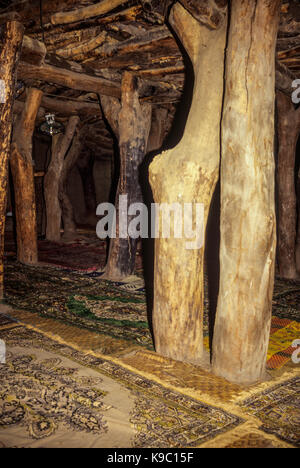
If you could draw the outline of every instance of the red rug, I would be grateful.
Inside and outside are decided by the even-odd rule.
[[[57,243],[46,241],[38,241],[39,257],[39,262],[50,264],[63,268],[85,272],[92,272],[104,268],[106,257],[106,241],[100,241],[96,244],[90,245],[75,242],[71,244]]]

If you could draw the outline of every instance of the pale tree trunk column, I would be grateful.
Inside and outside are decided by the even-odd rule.
[[[131,237],[127,234],[126,238],[120,238],[119,213],[119,196],[123,196],[127,195],[128,207],[134,203],[140,203],[143,201],[139,179],[139,167],[145,156],[151,123],[152,106],[149,104],[140,104],[139,99],[139,79],[129,72],[125,72],[122,82],[122,97],[121,108],[118,118],[118,129],[114,129],[119,136],[120,162],[120,175],[116,197],[115,207],[117,211],[116,228],[116,238],[111,239],[108,259],[105,272],[106,278],[119,280],[132,274],[134,270],[137,244],[137,239]],[[131,219],[129,215],[127,218],[128,227]]]
[[[13,21],[0,26],[0,123],[0,298],[3,298],[3,268],[4,248],[5,222],[7,199],[8,171],[8,165],[10,150],[10,143],[12,127],[13,109],[14,98],[16,78],[16,74],[23,37],[23,27],[21,23]]]
[[[277,180],[278,202],[278,245],[277,252],[279,276],[286,278],[293,279],[297,278],[296,263],[296,254],[295,250],[296,246],[297,203],[295,181],[296,146],[300,129],[300,108],[295,110],[291,97],[286,95],[281,92],[277,92],[278,126],[278,141],[279,145],[278,154]]]
[[[27,96],[24,109],[17,121],[14,128],[11,150],[10,164],[13,178],[15,199],[16,224],[17,232],[17,256],[19,261],[26,264],[36,264],[38,260],[37,231],[37,224],[35,194],[35,187],[32,154],[32,139],[35,126],[36,117],[40,106],[43,93],[39,90],[34,88],[27,89]]]
[[[213,372],[231,381],[250,383],[262,378],[264,374],[269,339],[274,278],[276,231],[274,191],[275,168],[273,149],[274,133],[275,71],[275,47],[279,18],[280,0],[244,0],[233,0],[231,4],[231,17],[226,65],[226,85],[222,131],[221,204],[220,287],[213,342]]]
[[[170,21],[193,62],[195,77],[193,100],[183,138],[177,147],[154,158],[150,166],[150,180],[155,203],[177,203],[183,208],[185,203],[204,204],[204,220],[201,228],[205,229],[212,197],[219,175],[220,147],[220,126],[223,92],[224,58],[227,24],[226,9],[223,13],[219,27],[212,30],[198,22],[178,2],[171,11]],[[203,275],[204,245],[199,249],[191,250],[187,248],[188,238],[175,238],[173,234],[171,238],[158,238],[155,242],[153,326],[156,350],[159,354],[178,360],[200,364],[203,357],[203,300],[204,292]]]

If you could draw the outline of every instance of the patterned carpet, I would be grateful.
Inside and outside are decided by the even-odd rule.
[[[203,395],[199,398],[177,391],[171,384],[166,385],[135,372],[115,360],[83,352],[24,326],[17,328],[0,330],[0,339],[5,341],[7,349],[6,363],[0,366],[0,447],[115,447],[154,448],[227,447],[295,447],[299,445],[299,377],[286,377],[284,381],[268,383],[268,387],[261,391],[260,386],[252,388],[250,397],[245,397],[240,387],[230,407],[219,402],[207,403]],[[223,386],[232,385],[223,380]]]
[[[134,276],[133,281],[123,283],[106,281],[101,279],[102,273],[97,271],[88,273],[44,266],[30,267],[22,265],[11,259],[5,264],[5,291],[7,303],[16,308],[37,313],[44,317],[49,317],[115,338],[127,341],[131,344],[138,345],[153,351],[153,341],[149,328],[146,295],[142,279]],[[292,345],[294,341],[300,338],[300,305],[299,301],[300,293],[300,283],[293,281],[284,281],[280,279],[276,281],[273,304],[273,315],[267,365],[270,370],[279,369],[290,361],[295,349]],[[209,350],[209,301],[205,294],[204,333],[204,346]]]
[[[0,439],[5,446],[57,446],[57,442],[66,445],[109,447],[193,447],[237,426],[243,422],[242,418],[216,407],[202,403],[135,374],[107,360],[92,357],[60,344],[25,327],[12,330],[0,331],[0,336],[6,343],[8,352],[6,365],[0,365],[0,378],[2,383],[0,393]]]

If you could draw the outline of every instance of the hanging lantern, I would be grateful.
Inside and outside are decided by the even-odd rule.
[[[45,121],[41,124],[39,128],[41,133],[52,137],[54,135],[61,133],[63,133],[64,129],[64,125],[60,123],[55,121],[55,115],[50,113],[45,115]]]
[[[26,87],[24,82],[20,80],[18,80],[16,84],[15,91],[15,99],[17,99],[24,91]]]

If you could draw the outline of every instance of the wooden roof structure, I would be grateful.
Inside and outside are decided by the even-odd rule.
[[[25,25],[25,33],[22,56],[18,71],[18,78],[27,85],[38,87],[44,92],[42,106],[47,110],[56,112],[60,115],[79,113],[91,118],[100,113],[97,94],[119,97],[122,74],[125,70],[135,73],[143,80],[144,86],[141,99],[159,105],[173,105],[180,101],[184,87],[186,60],[173,32],[167,22],[168,10],[175,0],[4,0],[0,0],[0,23],[10,19],[20,20]],[[298,1],[291,0],[283,3],[277,46],[277,87],[288,92],[292,80],[300,77],[300,7]],[[226,0],[211,0],[204,2],[189,0],[180,0],[198,19],[214,29],[218,23],[218,16],[227,3]],[[22,101],[22,88],[18,99]]]

